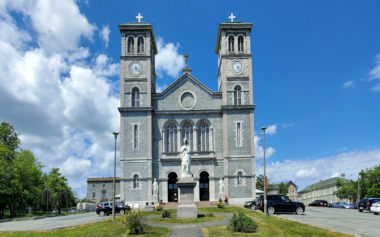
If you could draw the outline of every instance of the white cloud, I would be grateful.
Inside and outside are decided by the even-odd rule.
[[[295,123],[290,123],[288,124],[283,124],[282,127],[284,128],[291,127],[295,126]]]
[[[264,156],[264,150],[262,145],[260,144],[259,143],[261,139],[262,138],[255,135],[254,137],[254,141],[255,155],[256,159],[262,159]],[[265,154],[266,159],[267,159],[273,155],[276,151],[273,147],[266,147]]]
[[[268,128],[266,130],[266,134],[271,135],[276,134],[277,130],[277,124],[272,125],[268,126]]]
[[[369,72],[370,76],[370,80],[376,79],[380,79],[380,54],[379,54],[377,55],[376,56],[376,66]]]
[[[118,90],[118,79],[114,83],[110,78],[119,75],[119,64],[114,62],[105,55],[95,52],[91,54],[90,50],[81,45],[80,39],[84,37],[90,39],[95,28],[79,11],[78,7],[74,1],[22,1],[0,2],[0,10],[0,68],[1,72],[0,77],[0,121],[10,122],[20,134],[21,146],[31,150],[42,164],[46,165],[45,171],[49,171],[54,167],[60,168],[61,172],[68,178],[70,184],[81,197],[85,196],[86,188],[86,178],[90,176],[109,176],[113,174],[114,141],[112,131],[119,131],[119,115],[117,108],[120,104]],[[33,23],[26,33],[11,16],[11,11],[16,11],[21,15],[20,19],[26,24]],[[35,44],[34,36],[38,37],[38,45]]]
[[[341,153],[337,155],[322,158],[314,160],[305,159],[295,160],[287,160],[280,162],[274,162],[267,164],[266,172],[271,182],[278,182],[292,180],[299,187],[299,191],[311,184],[319,181],[334,177],[338,177],[341,173],[345,173],[346,177],[347,178],[356,180],[359,172],[364,169],[373,167],[380,164],[380,148],[374,148],[376,149],[351,152],[347,153]],[[258,175],[263,173],[263,167],[260,165],[256,165],[256,174]]]
[[[102,29],[99,33],[100,36],[103,41],[104,41],[106,49],[108,47],[109,39],[110,30],[108,25],[105,26],[104,25]]]
[[[351,81],[344,82],[343,85],[344,88],[353,88],[354,87],[354,83],[351,79]]]
[[[376,84],[374,87],[373,86],[371,90],[376,92],[380,92],[380,84]]]
[[[157,37],[157,43],[158,53],[156,56],[156,62],[155,64],[157,76],[162,78],[164,72],[168,75],[173,78],[178,77],[179,72],[180,72],[185,65],[184,58],[183,56],[178,53],[179,44],[169,43],[165,44],[164,40],[160,37]]]
[[[157,85],[156,88],[156,92],[159,93],[165,90],[168,86],[165,84],[161,85]]]

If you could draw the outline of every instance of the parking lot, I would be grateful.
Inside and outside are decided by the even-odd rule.
[[[380,221],[380,215],[375,215],[366,211],[360,212],[356,209],[331,208],[323,207],[306,207],[306,211],[303,215],[287,214],[277,214],[273,215],[279,217],[304,223],[319,227],[333,230],[351,235],[367,237],[368,236],[380,236],[380,229],[379,225]]]

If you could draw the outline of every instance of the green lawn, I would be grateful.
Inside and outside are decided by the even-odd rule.
[[[322,236],[350,236],[344,234],[316,227],[272,216],[265,217],[263,213],[237,207],[229,207],[224,209],[220,209],[216,207],[210,208],[199,208],[197,212],[226,213],[237,213],[242,212],[248,216],[256,220],[258,224],[258,228],[256,233],[245,234],[232,232],[227,229],[227,226],[220,226],[206,227],[202,228],[204,236],[215,236],[219,237],[228,236],[266,236],[270,237],[291,236]],[[121,224],[121,217],[118,217],[114,220],[110,219],[89,224],[68,228],[60,229],[52,231],[18,232],[0,232],[0,236],[83,236],[126,236],[126,231]],[[143,236],[168,236],[171,231],[171,228],[149,227]],[[163,212],[142,212],[146,215],[162,215]],[[187,219],[181,220],[174,218],[169,221],[175,222],[180,221],[188,221]],[[205,221],[207,218],[220,218],[220,216],[213,217],[203,217]],[[170,210],[174,214],[177,210]],[[199,218],[195,220],[190,221],[197,221],[203,218]],[[171,224],[173,223],[165,222],[167,224]]]
[[[114,220],[110,219],[89,224],[68,228],[61,229],[50,231],[28,231],[6,232],[0,232],[0,236],[55,236],[59,237],[74,236],[89,236],[93,237],[112,236],[126,236],[126,231],[121,224],[121,217],[118,217]],[[154,227],[149,227],[146,231],[146,233],[140,236],[151,236],[164,237],[168,236],[172,229],[168,228]]]

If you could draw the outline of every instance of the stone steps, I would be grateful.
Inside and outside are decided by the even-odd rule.
[[[216,201],[200,201],[198,202],[194,202],[194,203],[198,208],[201,207],[216,207],[216,206],[218,202]],[[172,208],[179,208],[177,207],[181,204],[178,202],[168,202],[163,205],[163,206],[165,209]]]

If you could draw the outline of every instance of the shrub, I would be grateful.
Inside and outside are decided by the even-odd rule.
[[[164,209],[162,205],[160,205],[156,207],[156,211],[162,211]]]
[[[248,217],[242,213],[237,214],[239,215],[234,214],[232,218],[231,217],[230,222],[228,226],[228,229],[233,231],[236,232],[246,232],[244,233],[252,232],[256,232],[257,227],[258,227],[256,222],[252,219]]]
[[[164,218],[171,218],[171,213],[169,211],[165,210],[162,216]]]
[[[225,204],[223,202],[219,202],[218,204],[217,202],[217,207],[220,208],[225,208]]]
[[[136,212],[130,213],[132,212],[128,212],[126,216],[122,218],[121,223],[124,225],[123,228],[126,228],[128,234],[139,234],[144,233],[144,230],[147,226],[145,219],[143,215],[143,214],[138,211]]]
[[[206,212],[206,217],[214,217],[214,214],[210,212],[208,212],[207,214]]]
[[[30,213],[28,213],[24,216],[27,217],[34,217],[34,215]]]

